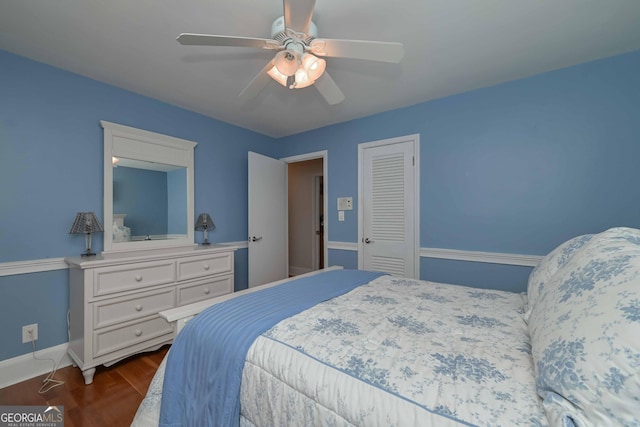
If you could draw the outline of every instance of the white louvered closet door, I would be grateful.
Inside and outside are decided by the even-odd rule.
[[[415,277],[416,273],[415,239],[417,239],[415,227],[415,216],[416,190],[414,156],[414,140],[410,140],[365,148],[362,154],[362,192],[361,196],[362,222],[363,223],[361,241],[363,268],[367,270],[383,271],[398,276]]]

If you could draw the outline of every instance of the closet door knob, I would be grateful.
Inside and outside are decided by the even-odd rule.
[[[204,270],[207,270],[207,272],[210,268],[211,267],[207,264],[204,265]]]
[[[142,281],[143,277],[143,276],[138,274],[138,275],[135,276],[135,280],[138,282]]]
[[[134,333],[135,333],[135,336],[140,337],[142,335],[142,331],[140,329],[136,329]]]
[[[204,293],[208,295],[210,293],[210,289],[209,288],[205,288],[204,291]]]
[[[137,311],[141,311],[143,308],[144,307],[140,304],[139,304],[135,306],[135,310]]]

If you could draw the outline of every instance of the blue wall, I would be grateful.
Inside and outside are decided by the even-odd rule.
[[[210,212],[216,223],[216,230],[209,235],[214,243],[247,240],[247,150],[278,157],[278,145],[269,137],[253,132],[18,56],[0,50],[0,214],[0,263],[62,257],[80,254],[84,248],[84,238],[67,234],[77,211],[93,211],[102,219],[103,206],[102,185],[103,132],[99,122],[104,120],[198,142],[195,152],[195,212]],[[21,329],[24,324],[39,323],[38,348],[45,348],[66,342],[66,313],[68,309],[68,274],[65,270],[0,277],[0,322],[3,326],[0,336],[0,360],[30,352],[30,345],[21,343]],[[238,252],[238,289],[246,286],[246,250]],[[92,246],[95,251],[102,251],[102,235],[96,234]]]
[[[357,242],[357,205],[344,222],[336,221],[336,197],[357,196],[357,147],[359,143],[418,133],[421,140],[421,246],[506,253],[543,254],[571,236],[617,226],[640,227],[640,168],[636,167],[640,156],[640,52],[631,53],[275,140],[216,120],[4,52],[0,50],[0,262],[6,262],[61,257],[81,253],[85,239],[67,234],[76,211],[93,210],[102,218],[102,120],[196,141],[195,212],[210,212],[217,226],[210,236],[214,242],[245,241],[247,234],[247,150],[280,157],[328,149],[329,241]],[[0,277],[0,321],[2,325],[0,361],[30,351],[28,344],[21,344],[21,325],[39,323],[40,349],[66,342],[66,313],[68,306],[68,275],[66,270]],[[422,278],[448,282],[516,290],[524,289],[529,268],[433,259],[421,259]],[[247,286],[247,250],[236,252],[236,290]],[[356,267],[357,253],[350,251],[330,250],[329,263]],[[102,250],[102,237],[97,236],[93,249]]]
[[[0,360],[6,359],[30,352],[32,348],[31,343],[22,344],[22,326],[38,323],[38,333],[37,350],[59,345],[68,341],[66,322],[67,311],[69,306],[69,277],[68,270],[58,270],[54,271],[7,276],[0,276],[0,320],[3,326],[0,336]]]
[[[0,193],[4,201],[0,206],[1,229],[0,262],[68,256],[82,251],[84,243],[77,236],[67,235],[76,211],[94,211],[102,218],[103,207],[102,184],[103,133],[99,121],[104,120],[198,142],[195,151],[195,212],[209,212],[216,221],[216,229],[210,237],[219,242],[245,240],[247,232],[247,150],[253,150],[267,155],[278,156],[278,147],[271,138],[52,67],[0,51],[0,182]],[[102,238],[97,234],[94,248],[101,251]],[[31,222],[39,226],[35,227],[24,226]]]
[[[640,166],[640,52],[636,52],[589,63],[307,132],[281,139],[286,156],[324,149],[328,150],[329,241],[357,242],[357,206],[347,214],[344,222],[336,222],[336,197],[357,196],[357,144],[409,134],[420,134],[420,214],[420,247],[426,247],[537,255],[545,254],[564,240],[576,235],[600,231],[613,226],[640,227]],[[510,269],[468,262],[455,262],[432,259],[422,259],[421,278],[477,286],[508,287],[507,283],[497,283],[507,277],[513,278],[511,290],[524,290],[529,268]],[[341,260],[357,266],[357,257],[332,249],[329,261]]]

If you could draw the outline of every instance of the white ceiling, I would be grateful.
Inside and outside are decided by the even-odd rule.
[[[182,32],[269,38],[272,21],[283,14],[280,0],[0,0],[0,48],[21,55],[267,135],[280,137],[523,77],[633,50],[640,49],[640,0],[317,0],[314,18],[320,38],[390,41],[404,43],[405,55],[400,65],[348,59],[327,58],[327,69],[347,98],[341,104],[329,106],[314,87],[289,90],[272,81],[253,101],[242,104],[237,96],[273,55],[273,51],[245,48],[182,46],[174,39]]]

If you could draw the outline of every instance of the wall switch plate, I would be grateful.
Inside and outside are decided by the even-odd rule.
[[[29,343],[33,340],[37,340],[38,338],[38,324],[33,324],[29,325],[23,326],[22,331],[22,343]],[[31,331],[31,335],[30,336],[29,331]]]
[[[352,197],[340,197],[342,198],[337,198],[338,210],[341,211],[348,210],[352,210],[353,208],[353,202]]]
[[[338,213],[338,221],[344,221],[345,219],[344,211],[342,210],[341,209]]]

